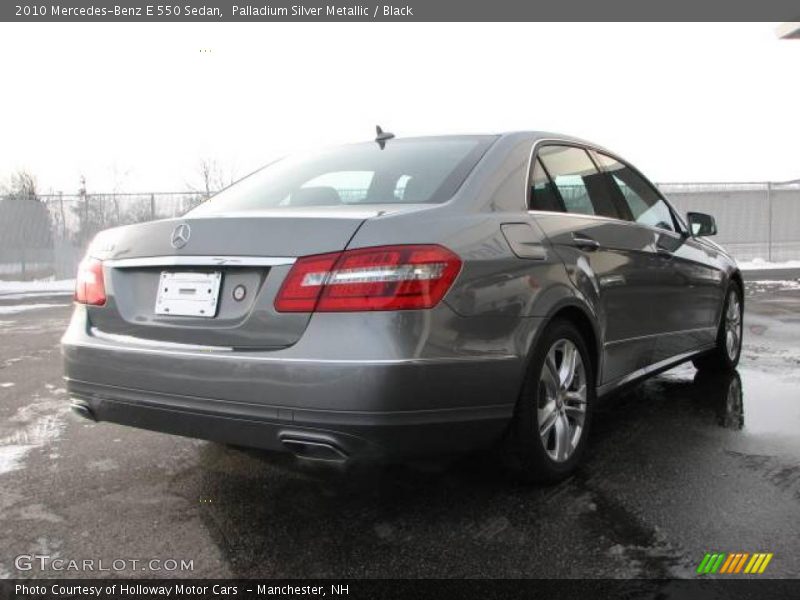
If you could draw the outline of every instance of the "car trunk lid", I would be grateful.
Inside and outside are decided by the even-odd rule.
[[[319,207],[311,209],[284,209],[150,222],[111,230],[97,237],[89,253],[103,261],[107,300],[105,306],[88,306],[90,322],[97,334],[125,336],[128,342],[145,341],[247,349],[282,348],[294,343],[302,336],[311,315],[307,313],[277,313],[274,308],[274,298],[296,257],[343,250],[366,218],[413,208],[407,205],[400,207]],[[169,314],[157,309],[157,299],[174,301],[176,291],[215,295],[213,314],[195,315]],[[166,290],[165,281],[181,286],[181,290]],[[219,273],[219,289],[210,287]],[[198,289],[190,290],[192,282],[200,282]]]

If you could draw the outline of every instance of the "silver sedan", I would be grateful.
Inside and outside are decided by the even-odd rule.
[[[572,471],[585,450],[594,408],[600,397],[689,359],[702,369],[730,369],[738,363],[742,338],[743,285],[735,261],[708,237],[717,232],[713,217],[695,212],[684,218],[635,167],[608,150],[567,136],[535,132],[400,139],[380,131],[376,140],[279,161],[249,176],[180,218],[121,227],[98,234],[79,269],[74,315],[63,339],[66,376],[73,409],[84,417],[228,443],[289,452],[304,459],[342,462],[369,459],[395,460],[500,447],[503,462],[525,480],[558,480]]]

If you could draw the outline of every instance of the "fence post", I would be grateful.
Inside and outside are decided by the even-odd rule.
[[[81,178],[82,183],[79,191],[82,204],[82,223],[80,224],[81,232],[81,238],[87,237],[81,240],[83,244],[90,241],[87,234],[89,225],[89,196],[87,195],[84,183],[84,177]]]
[[[151,220],[155,220],[155,202],[154,195],[152,192],[150,195],[150,206]]]
[[[772,188],[771,182],[767,182],[767,193],[768,215],[768,261],[772,262],[773,255],[772,248],[772,240],[773,218],[772,201],[771,186]]]
[[[63,199],[63,192],[59,190],[58,194],[59,200],[59,206],[61,225],[61,240],[66,239],[66,220]]]

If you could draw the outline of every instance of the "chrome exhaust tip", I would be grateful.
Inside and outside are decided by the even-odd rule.
[[[309,460],[341,463],[346,461],[348,457],[346,453],[331,443],[325,441],[314,439],[315,440],[292,437],[290,438],[282,438],[281,443],[298,458]]]
[[[90,406],[86,403],[82,401],[73,399],[70,407],[73,413],[81,417],[89,420],[97,423],[97,419],[93,411]]]

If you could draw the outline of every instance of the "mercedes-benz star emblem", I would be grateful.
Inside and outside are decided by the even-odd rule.
[[[190,225],[184,223],[177,226],[173,231],[171,237],[171,243],[174,248],[179,249],[185,246],[189,240],[191,233]]]

